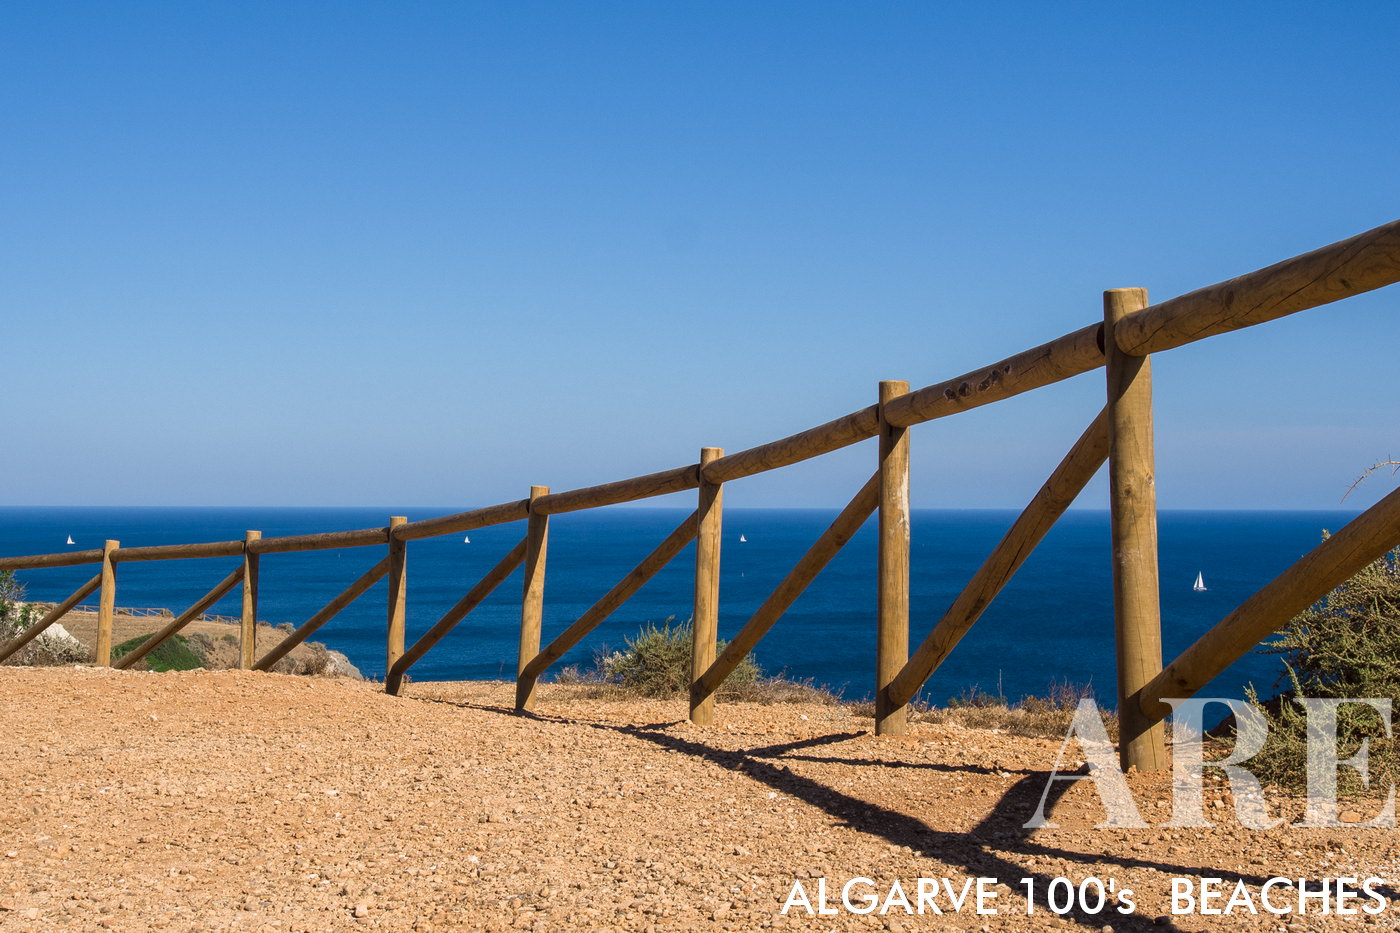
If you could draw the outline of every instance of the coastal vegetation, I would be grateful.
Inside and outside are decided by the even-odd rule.
[[[1262,702],[1252,686],[1247,696],[1269,720],[1269,737],[1260,753],[1247,764],[1260,778],[1297,791],[1305,786],[1307,757],[1307,723],[1303,707],[1295,701],[1302,698],[1343,699],[1385,699],[1400,709],[1400,548],[1381,557],[1290,621],[1262,650],[1280,656],[1286,668],[1277,696]],[[1400,778],[1400,747],[1378,710],[1363,703],[1342,704],[1337,711],[1337,756],[1346,760],[1366,743],[1371,787],[1384,787]],[[1339,768],[1340,791],[1357,793],[1365,789],[1353,768]]]
[[[562,669],[557,678],[558,683],[590,687],[591,694],[649,698],[672,697],[687,693],[691,681],[692,631],[690,620],[677,624],[672,616],[659,625],[648,621],[635,635],[624,637],[624,648],[620,650],[603,649],[596,653],[590,666],[570,665]],[[840,702],[839,696],[810,682],[766,675],[752,657],[745,657],[721,686],[720,695],[733,699],[763,703],[817,703],[834,705]],[[722,640],[717,643],[717,652],[722,652],[728,643]]]
[[[191,670],[205,666],[205,660],[191,648],[190,643],[183,635],[176,634],[167,639],[145,656],[143,662],[145,669],[160,672],[175,670]],[[118,661],[137,648],[149,638],[143,635],[125,641],[113,647],[112,652],[113,662]]]
[[[12,665],[47,666],[80,663],[88,659],[88,648],[59,625],[52,625],[5,662]],[[0,645],[4,645],[39,621],[44,612],[39,605],[25,601],[25,588],[15,577],[13,571],[0,571]]]

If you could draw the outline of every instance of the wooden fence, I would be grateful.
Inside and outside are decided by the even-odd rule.
[[[100,571],[0,651],[2,662],[95,591],[100,594],[96,664],[111,665],[111,631],[118,567],[125,562],[198,558],[231,560],[229,571],[207,594],[116,664],[127,668],[241,585],[241,667],[265,671],[385,576],[388,580],[386,692],[398,695],[408,670],[519,567],[524,566],[516,702],[520,710],[532,710],[539,677],[695,539],[691,720],[709,725],[718,687],[872,513],[879,512],[876,701],[876,731],[885,735],[905,732],[907,705],[1102,465],[1109,462],[1120,755],[1124,765],[1152,771],[1166,766],[1162,720],[1170,711],[1166,698],[1188,697],[1283,624],[1400,541],[1400,490],[1390,493],[1241,604],[1168,665],[1162,663],[1157,559],[1151,356],[1198,340],[1262,323],[1400,281],[1400,220],[1283,262],[1152,306],[1142,288],[1105,291],[1102,320],[981,369],[912,391],[906,382],[882,381],[874,404],[797,434],[732,454],[704,446],[697,462],[657,473],[564,492],[534,485],[525,499],[414,522],[396,516],[380,528],[267,538],[252,530],[240,541],[133,547],[109,539],[102,549],[0,559],[0,570],[97,564]],[[1024,393],[1104,366],[1107,401],[969,582],[912,653],[909,649],[909,431],[913,426]],[[718,656],[716,652],[724,484],[819,456],[876,436],[879,450],[873,474]],[[542,649],[542,616],[550,516],[686,491],[696,490],[697,508],[625,577]],[[254,651],[261,556],[321,548],[386,547],[383,558],[261,658]],[[407,543],[510,522],[525,522],[523,538],[413,645],[404,646]]]

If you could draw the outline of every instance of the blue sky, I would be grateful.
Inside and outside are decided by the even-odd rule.
[[[1400,218],[1400,5],[1209,4],[661,3],[9,3],[0,10],[0,209],[7,437],[4,504],[179,504],[461,506],[521,498],[531,482],[567,489],[693,462],[702,444],[739,450],[868,405],[884,377],[928,385],[1098,320],[1103,288],[1139,284],[1161,300]],[[1173,508],[1332,508],[1366,465],[1400,455],[1394,382],[1398,287],[1158,356],[1159,501]],[[915,507],[1020,507],[1103,402],[1101,372],[915,430]],[[728,503],[741,506],[838,506],[861,485],[875,458],[868,443],[810,464],[732,484]],[[1372,478],[1346,505],[1363,505],[1395,487],[1389,476]],[[1102,478],[1079,504],[1103,507]]]

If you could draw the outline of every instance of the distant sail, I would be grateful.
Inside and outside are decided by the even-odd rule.
[[[70,533],[67,537],[66,545],[73,545],[76,543]]]
[[[1193,586],[1193,590],[1198,592],[1208,590],[1204,583],[1202,574],[1199,570],[1197,577]]]
[[[463,538],[464,543],[470,543],[470,539],[469,536],[464,536],[464,540]]]
[[[742,534],[741,533],[739,540],[739,542],[744,543],[748,542],[747,541],[746,537]]]

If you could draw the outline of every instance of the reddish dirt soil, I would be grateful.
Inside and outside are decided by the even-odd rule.
[[[1094,829],[1103,812],[1088,782],[1052,796],[1058,829],[1025,830],[1060,744],[924,722],[907,738],[878,738],[844,706],[720,704],[717,728],[690,726],[683,701],[586,700],[568,688],[544,686],[536,717],[511,713],[512,687],[499,684],[412,684],[407,698],[386,697],[374,684],[232,671],[158,674],[84,668],[0,669],[0,781],[0,930],[443,930],[703,930],[1274,930],[1395,929],[1400,910],[1373,916],[1169,915],[1170,879],[1215,876],[1257,887],[1270,877],[1380,876],[1395,886],[1398,830],[1364,828],[1247,830],[1237,825],[1228,805],[1211,809],[1215,830],[1168,828],[1170,782],[1159,775],[1129,775],[1148,830]],[[973,913],[809,916],[780,910],[798,878],[815,899],[818,878],[826,878],[834,902],[841,885],[856,875],[872,878],[882,895],[896,879],[913,892],[919,878],[1000,878],[995,916]],[[1056,916],[1042,904],[1028,917],[1019,879],[1092,876],[1132,889],[1136,912]]]

